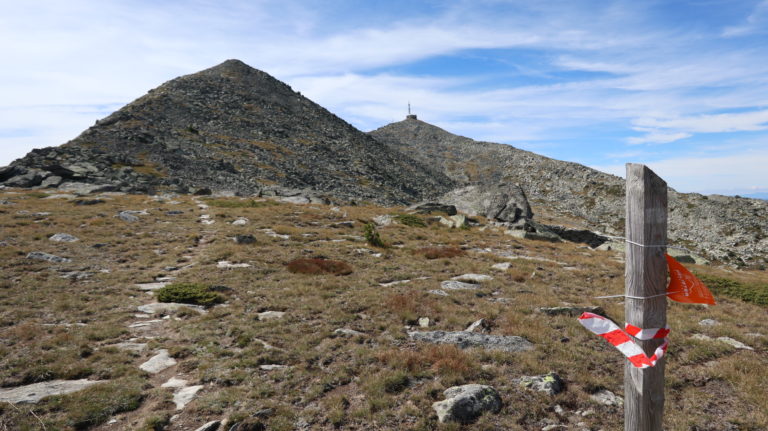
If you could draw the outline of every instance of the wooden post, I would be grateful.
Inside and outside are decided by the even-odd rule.
[[[626,215],[625,236],[630,241],[650,246],[665,245],[667,240],[667,183],[642,164],[626,164]],[[624,387],[625,431],[661,431],[663,418],[665,358],[661,358],[655,366],[643,369],[637,368],[626,361]],[[626,242],[625,292],[626,296],[646,297],[665,293],[667,282],[667,266],[664,247],[644,247]],[[647,299],[625,299],[625,316],[626,322],[643,329],[662,328],[666,325],[666,315],[667,299],[665,295]],[[647,341],[635,340],[650,357],[663,340],[657,339]]]

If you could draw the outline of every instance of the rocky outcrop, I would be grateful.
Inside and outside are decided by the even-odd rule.
[[[439,198],[440,202],[447,205],[453,205],[459,211],[470,216],[485,216],[488,220],[499,222],[511,226],[522,226],[533,217],[533,213],[523,190],[519,185],[510,183],[499,183],[492,185],[473,185],[453,190]]]
[[[451,180],[392,148],[382,145],[276,79],[237,60],[229,60],[213,68],[171,80],[103,119],[63,146],[37,149],[0,171],[0,183],[16,187],[61,187],[79,183],[107,185],[116,190],[130,192],[150,192],[168,190],[189,193],[205,190],[210,192],[225,191],[246,195],[258,194],[302,198],[310,202],[369,202],[383,204],[404,204],[426,199],[447,192],[454,185]]]
[[[477,141],[453,134],[415,118],[409,118],[372,131],[370,135],[391,148],[405,153],[447,176],[461,186],[478,185],[494,185],[500,182],[512,182],[520,185],[532,205],[546,208],[548,212],[572,220],[571,229],[592,231],[621,236],[624,230],[625,192],[623,179],[574,163],[555,160],[508,145]],[[707,259],[741,266],[768,267],[768,201],[763,200],[715,195],[685,194],[669,189],[669,243],[690,248]],[[594,238],[587,238],[574,233],[573,237],[592,242]]]

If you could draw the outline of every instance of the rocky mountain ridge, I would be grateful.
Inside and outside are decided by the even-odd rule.
[[[371,136],[393,149],[410,155],[421,163],[430,163],[460,185],[479,184],[491,185],[503,181],[520,184],[533,204],[572,217],[575,227],[597,230],[611,235],[622,236],[624,228],[625,183],[623,179],[576,163],[555,160],[508,145],[477,141],[451,133],[411,116],[405,120],[390,124],[370,132]],[[672,244],[686,247],[709,259],[738,265],[763,266],[768,262],[768,202],[763,200],[715,195],[706,196],[693,193],[679,193],[669,188],[669,237]]]
[[[240,194],[285,193],[285,189],[306,189],[322,198],[343,201],[367,201],[385,204],[407,203],[449,190],[453,183],[447,178],[384,146],[278,80],[237,60],[228,60],[218,66],[171,80],[103,119],[63,146],[35,150],[0,171],[0,180],[11,186],[57,186],[64,182],[80,182],[102,184],[120,191],[144,192],[163,189],[184,192],[205,189],[236,192]]]

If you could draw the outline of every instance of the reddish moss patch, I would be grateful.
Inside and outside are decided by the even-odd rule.
[[[424,248],[421,248],[414,251],[414,254],[421,255],[425,256],[427,259],[448,258],[464,255],[465,253],[464,251],[456,247],[428,247]]]
[[[294,260],[288,263],[287,267],[290,272],[304,274],[321,274],[348,275],[353,272],[352,267],[347,263],[340,261],[312,258],[313,259],[304,258]]]

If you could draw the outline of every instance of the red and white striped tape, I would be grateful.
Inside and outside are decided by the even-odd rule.
[[[669,342],[666,337],[669,332],[669,328],[645,329],[641,329],[632,325],[626,324],[627,332],[623,331],[616,323],[602,316],[593,313],[585,312],[579,318],[579,322],[588,330],[602,337],[624,354],[635,367],[642,368],[653,367],[664,355],[668,347]],[[657,348],[653,355],[649,358],[640,346],[631,339],[630,334],[641,340],[647,340],[657,338],[664,338],[663,344]]]

